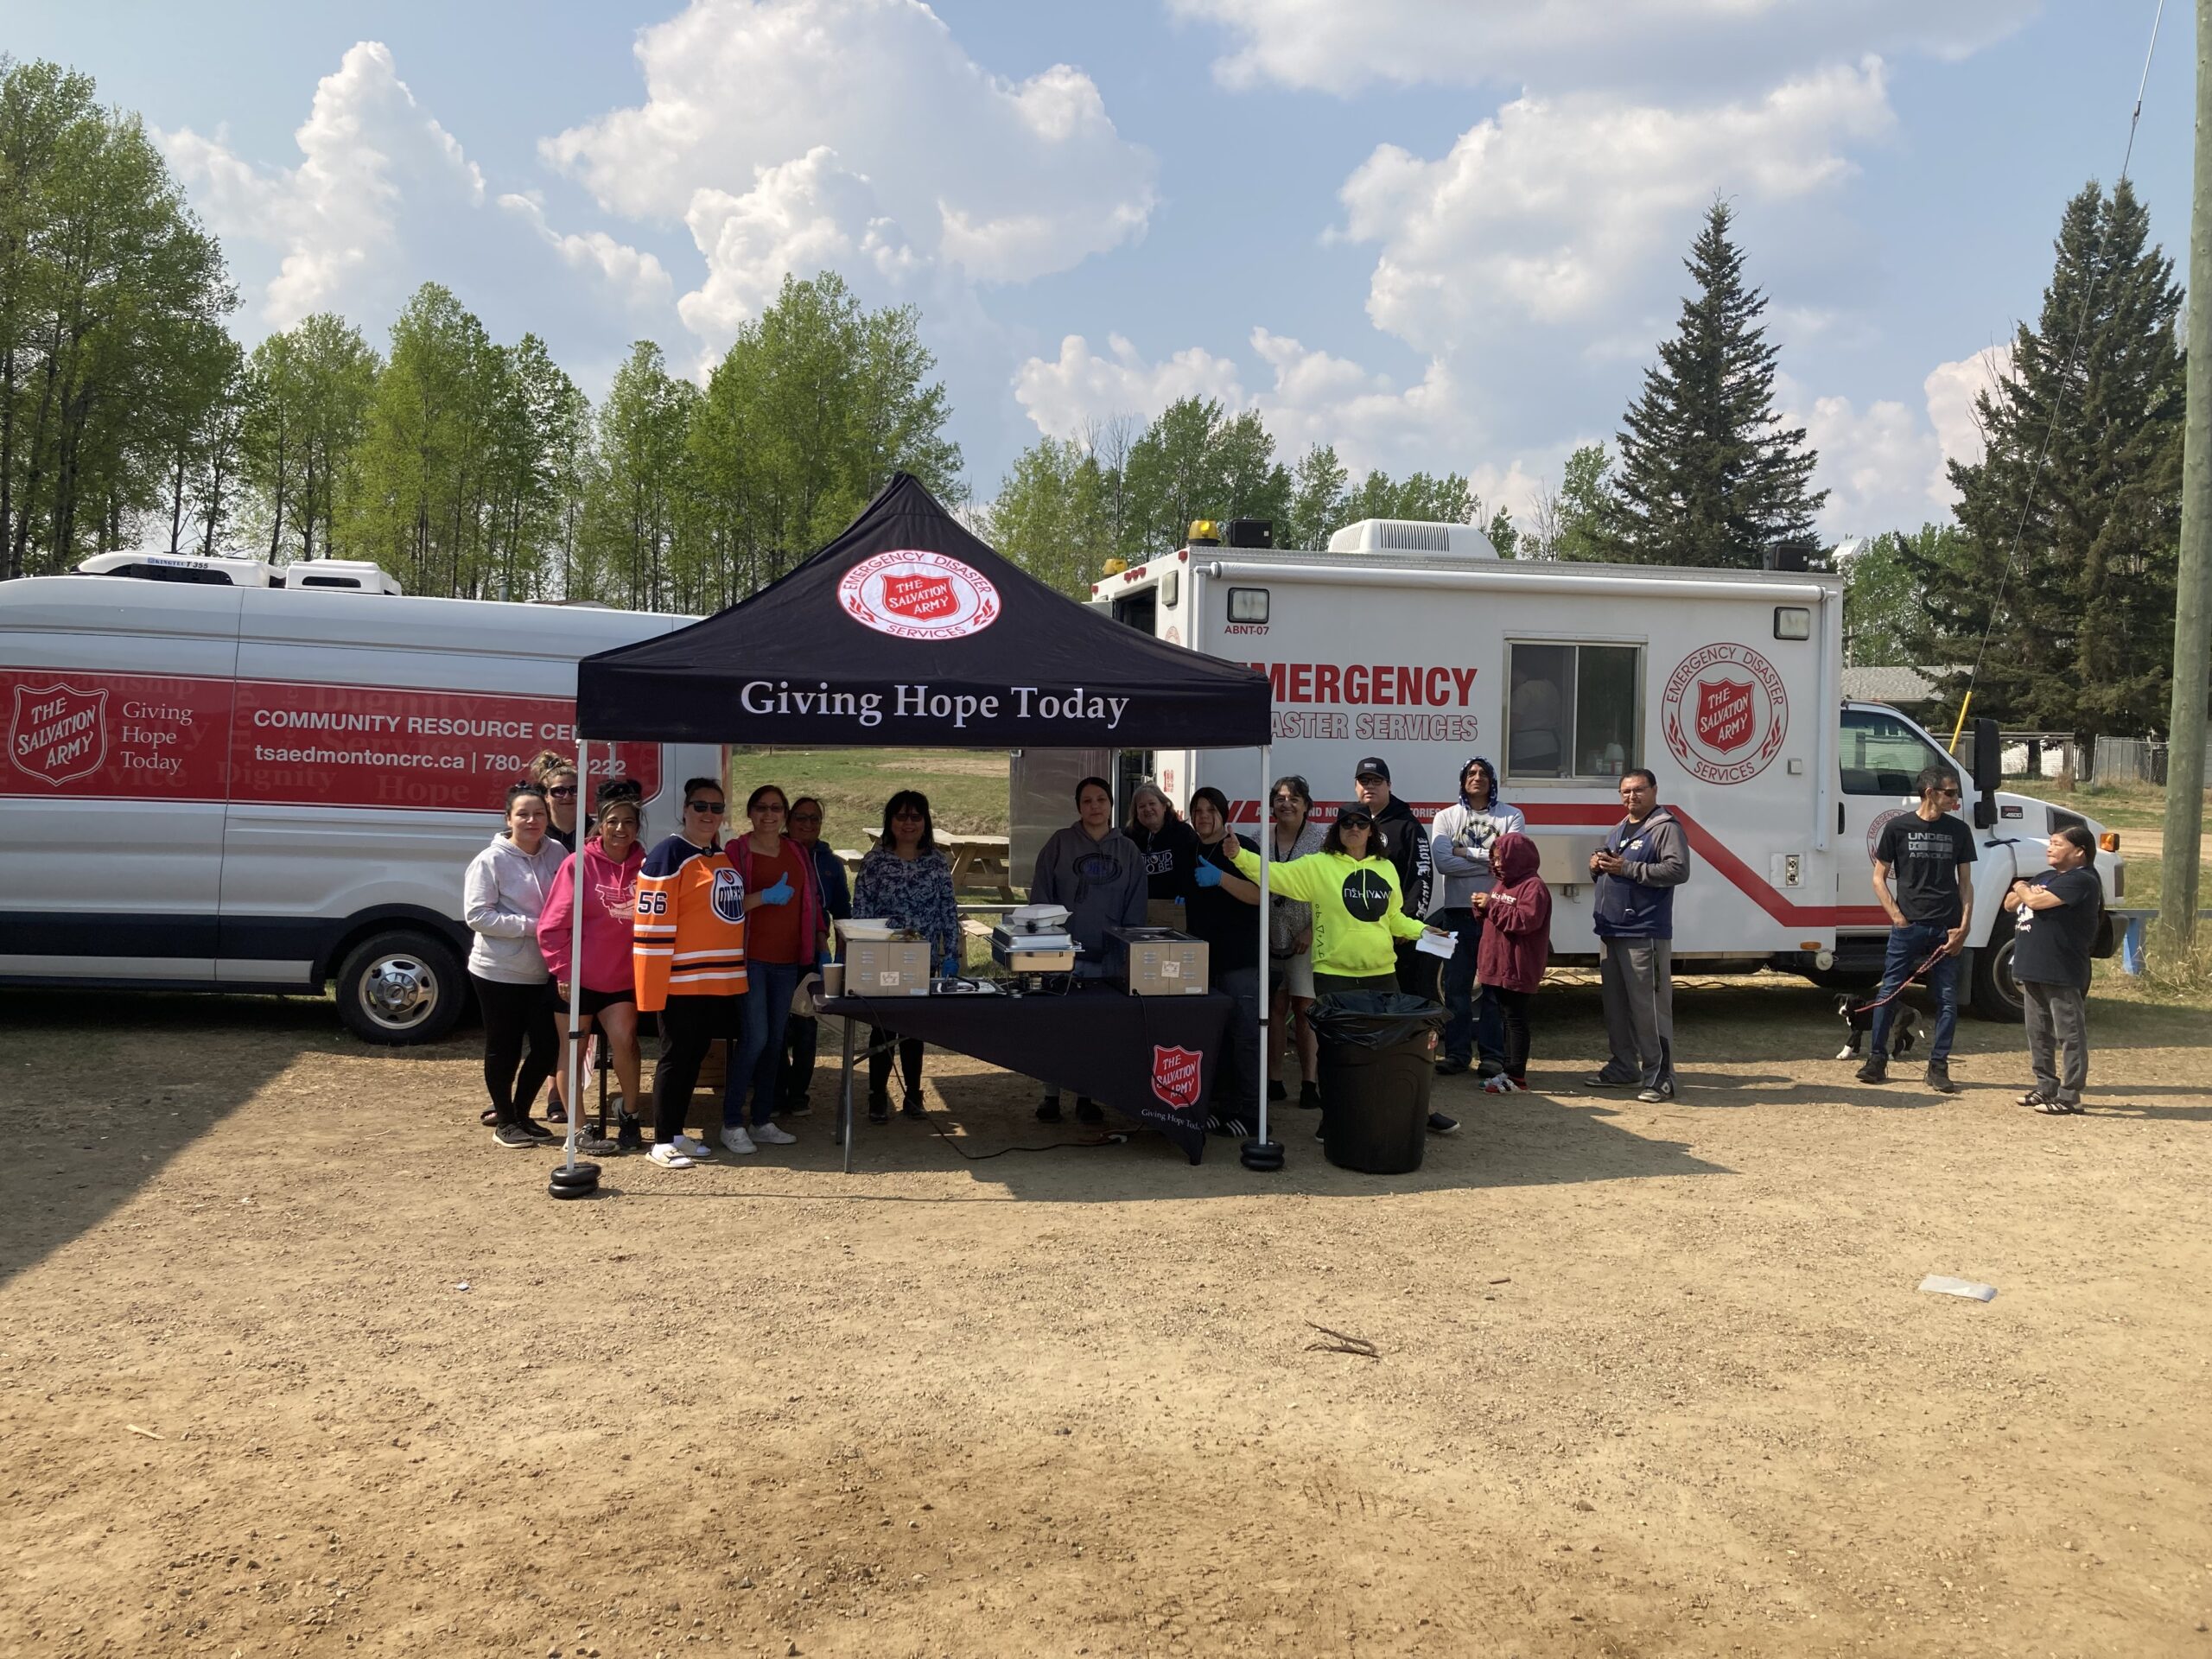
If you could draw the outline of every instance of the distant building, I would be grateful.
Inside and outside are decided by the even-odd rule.
[[[1938,708],[1943,702],[1937,678],[1950,670],[1906,666],[1844,667],[1840,682],[1845,699],[1886,704],[1909,715],[1923,715]]]

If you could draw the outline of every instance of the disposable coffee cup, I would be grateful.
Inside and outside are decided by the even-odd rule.
[[[844,963],[833,962],[822,968],[821,974],[824,998],[834,999],[842,996],[844,986]]]

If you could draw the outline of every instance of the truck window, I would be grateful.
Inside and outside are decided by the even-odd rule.
[[[1523,779],[1613,779],[1640,762],[1639,744],[1643,648],[1636,645],[1509,642],[1506,708],[1508,777]]]
[[[1842,714],[1841,747],[1841,786],[1847,795],[1910,796],[1917,793],[1916,777],[1926,766],[1941,765],[1955,766],[1913,728],[1891,712],[1847,709]]]

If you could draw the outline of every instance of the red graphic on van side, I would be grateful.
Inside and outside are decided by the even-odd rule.
[[[1749,681],[1737,682],[1724,679],[1718,682],[1699,681],[1696,721],[1699,741],[1718,753],[1728,753],[1751,741],[1754,728],[1751,703],[1752,686]]]
[[[104,690],[82,690],[67,683],[40,685],[17,684],[14,689],[13,709],[8,740],[8,755],[13,768],[54,788],[99,770],[105,759],[107,746],[106,717],[107,692]]]

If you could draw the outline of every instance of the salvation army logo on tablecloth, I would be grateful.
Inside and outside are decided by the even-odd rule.
[[[1668,680],[1660,702],[1662,732],[1670,752],[1694,776],[1708,783],[1730,785],[1745,782],[1764,770],[1783,747],[1788,723],[1788,696],[1781,675],[1762,654],[1738,644],[1713,644],[1700,648],[1683,659]]]
[[[919,639],[947,639],[969,636],[988,626],[1000,614],[1000,600],[993,583],[969,565],[944,555],[919,550],[898,550],[878,554],[851,567],[839,583],[838,601],[849,616],[874,630],[896,637]]]
[[[1152,1093],[1172,1109],[1185,1110],[1197,1105],[1202,1087],[1202,1054],[1183,1047],[1155,1045],[1153,1051]]]
[[[55,787],[99,770],[107,754],[106,689],[84,692],[65,683],[40,686],[16,686],[8,740],[9,759],[16,769]]]

